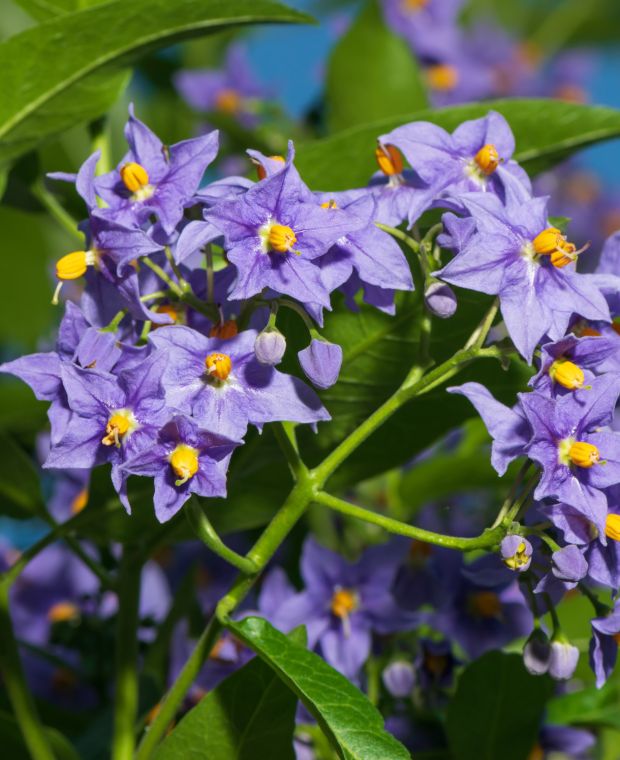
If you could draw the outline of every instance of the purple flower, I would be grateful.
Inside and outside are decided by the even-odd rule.
[[[598,540],[589,540],[596,538],[591,529],[585,537],[591,542],[583,548],[585,558],[588,564],[588,577],[597,583],[605,586],[615,591],[620,587],[620,516],[615,512],[618,508],[617,496],[618,488],[608,490],[608,500],[610,504],[611,510],[606,516],[605,529],[605,535],[608,540],[605,544]]]
[[[343,353],[340,346],[320,338],[312,338],[311,343],[304,349],[298,352],[298,357],[304,373],[316,387],[323,389],[329,388],[336,383],[342,363]]]
[[[532,616],[512,573],[498,562],[496,556],[483,557],[456,573],[452,584],[431,618],[432,626],[458,643],[470,657],[475,658],[492,649],[501,647],[518,637],[528,634],[532,627]]]
[[[285,168],[255,185],[237,199],[220,202],[206,213],[206,219],[225,235],[227,257],[238,269],[238,278],[230,297],[234,299],[250,298],[268,287],[279,293],[289,295],[301,302],[317,303],[329,308],[329,292],[322,280],[321,271],[313,261],[324,255],[341,236],[366,226],[367,222],[341,209],[321,208],[318,204],[300,199],[301,181],[292,164],[294,152],[291,142]]]
[[[536,393],[519,394],[522,409],[531,427],[532,437],[527,448],[527,456],[542,466],[542,477],[534,493],[536,500],[553,497],[577,509],[596,525],[604,536],[607,507],[607,499],[602,489],[620,482],[620,436],[611,432],[599,432],[599,428],[610,421],[620,390],[620,379],[611,375],[604,375],[593,380],[591,390],[579,395],[568,395],[554,400]]]
[[[413,690],[415,682],[415,670],[411,663],[400,660],[396,660],[388,665],[382,672],[382,680],[388,692],[395,698],[403,698],[409,696]]]
[[[575,248],[547,221],[546,198],[530,198],[525,189],[517,190],[502,204],[498,197],[489,193],[462,193],[457,200],[471,217],[461,220],[450,214],[444,215],[443,220],[450,237],[441,241],[455,249],[458,255],[434,275],[452,284],[485,293],[499,295],[502,314],[510,336],[519,352],[530,362],[536,346],[545,334],[555,341],[563,337],[573,315],[577,314],[587,319],[610,320],[609,310],[602,294],[589,275],[579,275],[569,263],[576,255]],[[513,188],[519,184],[512,180]]]
[[[546,395],[562,395],[583,388],[585,383],[601,372],[601,365],[618,350],[614,342],[602,336],[590,336],[580,337],[570,334],[556,342],[544,344],[541,348],[541,359],[539,372],[528,382],[535,390]]]
[[[255,79],[245,53],[245,48],[238,44],[233,44],[228,48],[223,69],[204,69],[182,70],[175,75],[174,80],[175,86],[185,101],[195,110],[201,112],[220,112],[237,118],[248,127],[256,126],[257,99],[265,96],[265,91]]]
[[[69,407],[72,413],[58,440],[54,435],[55,418],[51,417],[52,427],[52,447],[44,468],[92,468],[105,462],[112,463],[112,481],[125,507],[130,511],[126,490],[126,475],[120,467],[124,462],[145,448],[152,446],[158,429],[168,419],[169,411],[165,406],[161,378],[165,357],[155,354],[136,367],[122,372],[116,377],[110,374],[63,364],[61,368],[61,376]]]
[[[589,751],[596,746],[596,736],[587,730],[568,726],[544,725],[539,736],[539,744],[545,755],[551,758],[557,753],[561,756],[571,760],[588,760],[592,757]]]
[[[562,681],[570,679],[573,675],[577,666],[579,658],[579,649],[561,636],[561,634],[552,638],[548,673],[553,679]]]
[[[524,537],[517,535],[507,535],[502,540],[500,546],[500,554],[505,565],[510,569],[519,572],[524,572],[529,569],[531,562],[533,549],[529,541]]]
[[[590,645],[590,665],[596,677],[596,684],[599,689],[604,685],[614,668],[617,659],[618,643],[618,638],[620,634],[620,603],[616,602],[612,612],[606,616],[592,619],[592,637]]]
[[[527,420],[519,404],[512,409],[498,402],[485,387],[477,383],[469,382],[461,386],[448,388],[448,392],[464,395],[474,406],[481,417],[493,439],[491,458],[492,464],[500,476],[505,473],[510,462],[524,454],[525,448],[531,437],[531,430]]]
[[[280,607],[274,621],[279,628],[286,631],[304,623],[307,627],[309,647],[319,646],[322,654],[329,663],[349,678],[357,678],[360,669],[370,654],[372,633],[388,633],[412,628],[416,620],[414,615],[401,611],[396,605],[390,591],[402,553],[394,550],[393,543],[368,549],[354,565],[308,538],[302,551],[301,572],[306,588],[291,598]]]
[[[122,468],[125,473],[153,477],[155,489],[154,501],[155,513],[159,522],[165,522],[174,516],[192,494],[207,497],[226,496],[226,472],[232,451],[239,443],[201,429],[188,417],[176,416],[159,431],[157,442],[129,459]]]
[[[511,159],[515,146],[512,132],[504,117],[492,110],[486,117],[462,123],[451,135],[440,127],[429,122],[415,122],[404,125],[379,138],[380,144],[394,146],[400,150],[418,176],[433,189],[436,198],[449,193],[456,195],[470,191],[489,190],[504,199],[506,195],[504,183],[507,174],[513,175],[529,190],[529,181],[524,171]]]
[[[433,281],[426,289],[424,295],[424,300],[426,308],[435,316],[444,319],[452,317],[456,311],[457,307],[457,301],[456,296],[452,288],[444,283],[437,281]]]
[[[456,24],[459,11],[463,4],[463,0],[428,0],[428,2],[409,2],[401,0],[383,0],[382,4],[386,22],[395,33],[404,37],[413,48],[417,55],[426,56],[442,55],[448,53],[458,43],[458,29]]]
[[[116,169],[93,180],[94,192],[107,203],[104,214],[122,224],[140,226],[149,222],[150,216],[155,214],[167,236],[171,236],[183,216],[184,208],[195,203],[194,198],[206,169],[216,156],[218,148],[218,132],[212,132],[204,136],[179,142],[168,147],[144,124],[135,117],[132,106],[130,106],[129,119],[125,128],[125,135],[130,149]]]
[[[168,404],[183,413],[191,414],[199,425],[237,441],[245,434],[248,423],[261,427],[264,423],[280,420],[313,423],[330,418],[315,393],[300,380],[259,362],[254,351],[257,334],[256,330],[246,330],[227,340],[208,338],[187,326],[161,327],[148,338],[166,365],[163,372],[162,380]]]

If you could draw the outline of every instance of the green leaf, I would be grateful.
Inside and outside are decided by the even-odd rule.
[[[30,149],[40,141],[81,121],[93,119],[104,111],[99,91],[110,71],[109,66],[124,66],[144,53],[185,39],[220,30],[228,26],[264,22],[308,22],[311,18],[269,0],[238,0],[233,4],[224,0],[177,0],[173,3],[168,0],[114,0],[96,7],[64,15],[18,34],[0,45],[0,68],[3,73],[3,96],[0,100],[0,165]],[[95,74],[98,78],[93,90],[98,94],[82,101],[91,86],[86,79]]]
[[[276,758],[280,760],[294,760],[293,738],[297,700],[295,695],[271,668],[257,657],[225,680],[214,690],[210,692],[181,720],[179,724],[160,746],[155,755],[155,760],[254,760],[258,758]]]
[[[361,123],[368,123],[377,119],[413,112],[428,107],[428,100],[416,60],[406,42],[388,29],[383,20],[383,16],[377,0],[369,0],[361,13],[333,50],[328,66],[326,82],[327,118],[330,132],[338,131]]]
[[[32,461],[11,437],[0,431],[0,450],[2,454],[0,458],[0,510],[5,514],[21,519],[26,519],[43,514],[45,510],[39,486],[39,475]]]
[[[241,622],[227,622],[227,627],[258,654],[298,696],[316,719],[338,753],[345,760],[409,760],[410,756],[406,749],[384,729],[382,716],[350,681],[329,666],[322,658],[293,642],[264,619],[250,616]]]
[[[535,745],[542,723],[545,704],[553,689],[548,677],[534,677],[527,672],[519,655],[494,651],[488,653],[468,666],[460,677],[455,694],[448,708],[447,719],[447,737],[455,760],[521,760],[525,760]]]
[[[13,0],[34,19],[41,22],[54,18],[65,13],[75,12],[81,10],[106,2],[108,0]]]
[[[620,136],[620,112],[609,108],[583,105],[543,99],[510,99],[463,105],[431,111],[422,111],[398,118],[393,117],[370,124],[353,128],[331,137],[297,146],[296,164],[304,180],[314,189],[343,190],[366,185],[371,175],[377,169],[374,156],[377,137],[403,124],[417,120],[430,121],[448,130],[452,130],[464,120],[479,118],[494,109],[505,116],[515,134],[516,150],[514,157],[532,174],[549,168],[576,151],[594,143]]]
[[[569,724],[615,728],[620,730],[620,712],[619,708],[620,696],[617,684],[609,681],[603,689],[598,689],[594,686],[553,698],[547,706],[547,720],[553,724]]]

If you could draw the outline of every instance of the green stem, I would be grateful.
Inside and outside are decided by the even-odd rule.
[[[165,246],[164,250],[166,258],[180,285],[183,291],[188,291],[190,288],[189,284],[186,282],[173,256],[171,251],[170,246]]]
[[[399,229],[385,225],[379,222],[375,222],[375,224],[378,228],[402,241],[413,251],[417,254],[420,252],[420,243],[405,232]]]
[[[495,298],[492,304],[479,325],[474,331],[466,343],[464,349],[474,348],[481,348],[483,345],[489,332],[499,308],[499,299]]]
[[[108,173],[112,168],[111,151],[110,138],[108,126],[108,121],[106,117],[102,117],[89,124],[89,130],[91,138],[92,152],[99,150],[101,154],[96,169],[96,176]]]
[[[313,471],[317,484],[322,485],[340,465],[356,449],[406,402],[415,397],[428,392],[451,377],[472,360],[479,357],[498,357],[498,351],[494,348],[485,349],[473,347],[461,350],[448,360],[421,377],[421,367],[414,368],[401,387],[363,422],[322,461]]]
[[[225,622],[251,589],[255,576],[238,575],[230,590],[219,602],[216,609],[216,615],[212,617],[179,675],[163,700],[159,711],[143,738],[134,760],[146,760],[151,757],[157,745],[177,711],[188,689],[194,681],[211,650]],[[281,508],[255,544],[248,553],[247,558],[254,562],[258,571],[262,570],[306,509],[312,498],[314,489],[311,476],[305,476],[295,485]]]
[[[0,670],[5,687],[24,741],[33,760],[54,760],[54,755],[47,739],[44,728],[39,720],[34,701],[27,687],[17,644],[15,639],[9,611],[9,587],[3,583],[0,587]]]
[[[142,561],[133,550],[125,545],[121,559],[119,591],[119,609],[117,625],[116,652],[116,686],[114,708],[114,729],[112,743],[112,760],[132,760],[135,746],[135,728],[138,706],[138,681],[137,672],[138,650],[138,637],[137,632],[139,620],[140,585]]]
[[[176,680],[160,704],[160,708],[154,720],[145,732],[135,755],[135,760],[146,760],[152,756],[157,746],[176,714],[186,694],[212,649],[222,629],[222,624],[214,615],[210,620]]]
[[[214,303],[215,284],[214,283],[214,275],[213,252],[211,244],[207,244],[204,249],[206,261],[206,270],[207,292],[207,301],[210,303]]]
[[[280,306],[287,308],[295,312],[303,321],[309,331],[314,331],[315,327],[314,323],[304,308],[295,302],[286,298],[279,298],[278,302]]]
[[[214,320],[214,315],[213,309],[196,297],[194,293],[190,290],[186,290],[178,284],[157,264],[147,257],[144,257],[139,260],[153,271],[168,287],[176,296],[179,300],[185,303],[195,310]],[[189,289],[189,284],[183,282]]]
[[[69,214],[55,197],[45,186],[43,180],[37,180],[31,187],[33,194],[53,218],[57,221],[60,226],[74,238],[80,242],[81,246],[84,246],[85,242],[83,234],[79,231],[77,221]]]
[[[520,469],[513,483],[507,496],[502,505],[495,521],[492,526],[494,528],[503,523],[513,504],[518,489],[531,464],[531,460],[527,460]]]
[[[371,523],[383,528],[393,534],[401,535],[435,545],[463,551],[469,551],[495,547],[505,534],[505,529],[501,527],[486,530],[479,536],[468,538],[448,536],[416,527],[360,507],[321,491],[315,495],[314,500],[342,514]]]
[[[219,537],[197,499],[192,498],[184,510],[191,527],[198,538],[213,552],[246,575],[254,575],[259,570],[253,561],[242,556],[226,546]]]
[[[289,465],[291,471],[296,481],[303,474],[307,474],[307,467],[301,459],[298,449],[293,426],[289,423],[275,422],[271,427],[278,443]]]

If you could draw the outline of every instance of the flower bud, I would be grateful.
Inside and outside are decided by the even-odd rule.
[[[303,370],[306,375],[315,386],[322,389],[328,388],[336,383],[342,363],[342,349],[339,345],[320,339],[313,338],[309,346],[298,353],[298,357]]]
[[[507,535],[502,541],[500,547],[500,551],[504,564],[510,569],[519,572],[525,572],[529,567],[531,563],[532,553],[532,546],[528,540],[518,535]]]
[[[433,281],[427,288],[424,294],[424,298],[426,307],[433,315],[443,319],[450,318],[455,312],[457,308],[457,302],[455,293],[449,285],[439,281]]]
[[[543,675],[548,671],[550,662],[551,652],[551,644],[546,634],[541,629],[536,628],[532,633],[525,644],[523,650],[523,659],[525,667],[531,675]]]
[[[254,347],[256,358],[262,364],[274,366],[280,363],[284,355],[286,348],[286,340],[283,334],[276,329],[268,329],[260,332],[256,339]]]
[[[578,547],[574,545],[569,545],[553,553],[552,558],[552,572],[555,577],[564,582],[575,583],[582,579],[587,574],[588,564]]]
[[[579,660],[579,649],[561,636],[554,636],[551,645],[551,650],[548,673],[556,680],[568,680],[573,676]]]
[[[409,696],[413,689],[415,681],[415,672],[413,667],[410,663],[402,661],[394,661],[385,668],[382,673],[382,680],[388,692],[395,698],[401,698]]]

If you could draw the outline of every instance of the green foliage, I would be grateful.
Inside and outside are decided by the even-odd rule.
[[[34,19],[40,22],[46,21],[67,13],[79,11],[105,2],[108,0],[13,0],[20,6]]]
[[[31,460],[12,438],[0,431],[0,450],[2,454],[0,458],[0,508],[3,513],[20,519],[24,519],[43,514],[45,510],[39,486],[39,474]]]
[[[258,654],[298,696],[315,717],[343,760],[405,760],[409,758],[409,752],[384,730],[382,717],[360,691],[347,679],[329,666],[323,659],[292,641],[262,618],[250,617],[240,622],[227,624],[228,628]]]
[[[407,44],[388,29],[383,20],[378,0],[368,0],[365,8],[333,50],[328,66],[326,82],[326,105],[329,130],[333,132],[376,120],[412,112],[428,107],[428,101],[418,66]]]
[[[593,686],[574,692],[561,695],[551,700],[547,707],[547,720],[553,724],[572,724],[584,726],[603,727],[614,728],[620,731],[620,694],[617,679],[607,683],[603,689],[598,689]]]
[[[0,710],[0,734],[2,741],[3,752],[5,757],[15,759],[28,757],[29,753],[24,741],[19,725],[13,716]],[[58,731],[49,727],[45,727],[45,736],[57,760],[78,760],[78,755],[68,740]]]
[[[454,760],[496,760],[500,757],[504,760],[525,760],[535,745],[542,723],[545,704],[552,690],[551,681],[545,677],[533,677],[526,671],[519,655],[492,651],[470,664],[460,676],[456,692],[448,707],[447,720],[447,735]]]
[[[360,126],[321,140],[300,145],[297,152],[296,163],[305,181],[314,189],[343,190],[366,185],[369,178],[377,169],[374,154],[377,137],[409,121],[427,120],[451,131],[464,120],[479,118],[487,114],[489,110],[496,110],[506,117],[515,135],[516,149],[514,157],[532,174],[548,169],[574,152],[594,143],[620,136],[620,113],[613,109],[541,99],[509,99],[462,105],[431,111],[421,111]]]
[[[297,698],[275,671],[257,657],[225,680],[214,690],[209,692],[183,719],[161,745],[155,755],[155,760],[250,760],[273,757],[279,760],[294,760],[293,739]]]
[[[268,0],[239,0],[233,6],[224,0],[177,0],[173,4],[167,0],[114,0],[100,6],[64,15],[18,34],[0,45],[0,67],[3,72],[3,97],[0,103],[0,165],[30,150],[44,139],[82,121],[90,120],[102,114],[111,104],[118,93],[118,86],[123,75],[109,68],[126,65],[144,53],[188,38],[217,31],[235,25],[263,22],[308,22],[309,17]]]

